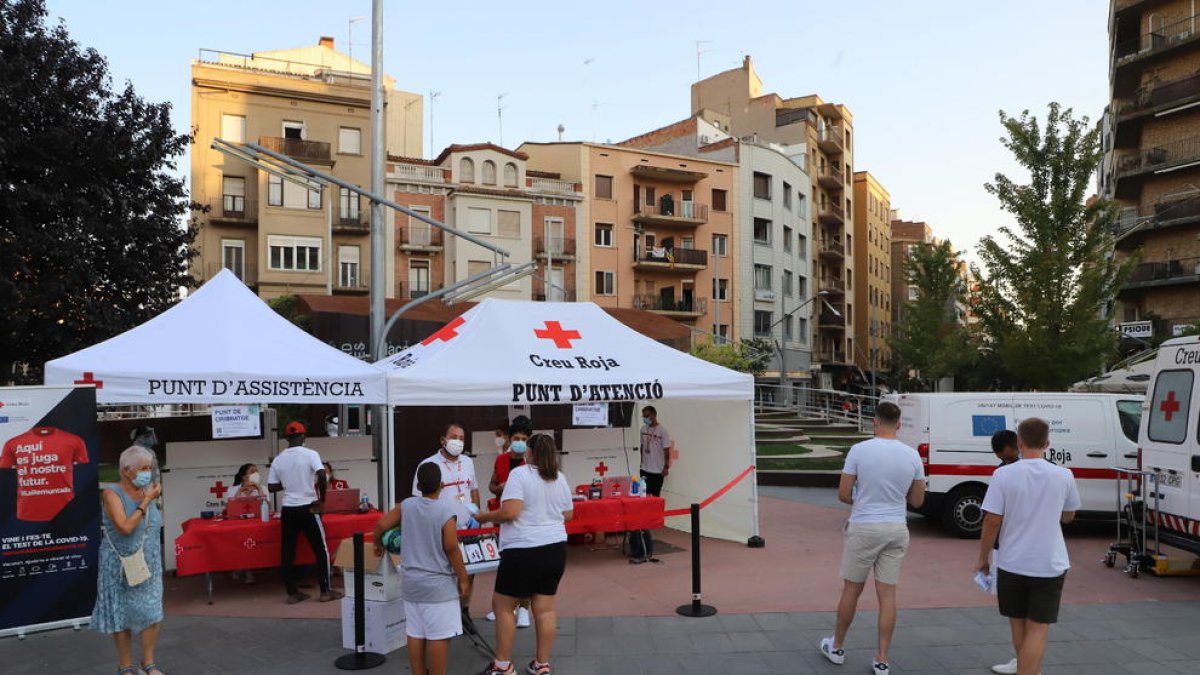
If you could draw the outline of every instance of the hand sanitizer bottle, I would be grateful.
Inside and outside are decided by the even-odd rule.
[[[260,518],[262,522],[268,522],[270,518],[270,513],[268,504],[266,498],[260,498]]]

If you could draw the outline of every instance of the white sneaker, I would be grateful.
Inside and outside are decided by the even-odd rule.
[[[486,615],[485,617],[487,621],[491,621],[493,622],[496,620],[496,616],[494,612],[495,611],[489,611]]]
[[[844,649],[834,649],[834,637],[828,637],[822,639],[820,643],[820,651],[829,661],[837,665],[844,665],[845,658]]]
[[[890,666],[886,663],[877,661],[873,661],[873,666],[872,673],[875,675],[890,675]]]
[[[518,607],[517,612],[517,619],[516,624],[518,628],[528,628],[531,624],[530,612],[524,607]]]
[[[1006,663],[994,665],[990,668],[992,672],[1002,675],[1015,675],[1018,671],[1017,659],[1015,658]]]

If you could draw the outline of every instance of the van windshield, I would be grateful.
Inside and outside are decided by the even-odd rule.
[[[1118,415],[1122,431],[1129,440],[1135,443],[1138,441],[1138,435],[1140,424],[1142,408],[1142,402],[1133,400],[1117,401]]]

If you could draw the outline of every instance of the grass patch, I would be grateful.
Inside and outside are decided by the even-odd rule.
[[[100,464],[98,470],[99,482],[104,483],[115,483],[120,481],[119,465],[115,464]]]
[[[763,442],[756,445],[756,455],[761,456],[784,455],[795,454],[806,454],[812,452],[811,448],[793,444],[788,444]]]
[[[842,453],[835,457],[811,458],[794,458],[760,457],[757,463],[757,469],[761,471],[806,471],[829,470],[841,470],[844,465],[844,453],[848,452],[849,446],[829,448]]]

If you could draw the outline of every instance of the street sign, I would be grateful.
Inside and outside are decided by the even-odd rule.
[[[1148,320],[1143,321],[1125,322],[1119,324],[1118,327],[1122,337],[1127,337],[1139,339],[1149,339],[1153,337],[1153,322]]]

